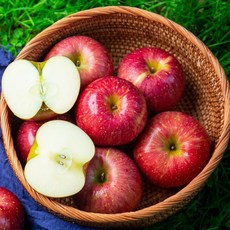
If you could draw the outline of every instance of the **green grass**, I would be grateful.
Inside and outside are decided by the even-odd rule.
[[[125,5],[138,7],[149,11],[158,13],[180,24],[192,32],[204,42],[218,59],[230,80],[230,4],[228,0],[169,0],[155,1],[138,0],[134,1],[130,0],[122,1],[108,0],[104,1],[100,0],[65,0],[6,0],[2,0],[0,7],[0,44],[5,46],[16,55],[23,46],[33,37],[42,30],[56,21],[67,15],[78,11],[100,6],[115,5]],[[209,179],[207,184],[201,192],[185,207],[178,213],[174,215],[165,221],[149,227],[148,230],[157,229],[155,230],[192,229],[207,229],[211,230],[224,229],[230,229],[230,147],[228,146],[224,156],[218,167]]]

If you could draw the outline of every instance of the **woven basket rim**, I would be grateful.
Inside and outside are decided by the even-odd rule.
[[[189,40],[191,42],[197,47],[211,64],[221,82],[222,91],[224,102],[224,121],[222,133],[217,142],[211,158],[209,162],[198,176],[191,181],[190,183],[175,194],[156,204],[148,207],[131,212],[112,214],[105,214],[85,212],[56,202],[47,198],[41,198],[39,194],[32,190],[26,182],[25,178],[20,176],[16,173],[17,177],[33,198],[44,206],[49,206],[48,208],[52,207],[52,210],[57,213],[62,212],[66,212],[73,213],[73,217],[77,215],[78,220],[81,220],[91,222],[103,222],[128,221],[148,217],[155,213],[162,212],[173,206],[176,203],[181,200],[185,200],[188,196],[196,191],[199,191],[203,184],[215,169],[221,159],[228,144],[230,133],[229,135],[230,125],[230,98],[229,83],[222,67],[217,59],[201,40],[199,39],[192,33],[180,25],[158,14],[137,8],[126,6],[108,6],[106,7],[99,7],[77,12],[63,18],[54,23],[53,25],[48,27],[29,41],[25,47],[21,51],[17,57],[17,59],[23,58],[32,47],[37,45],[37,39],[44,39],[46,34],[52,32],[53,28],[58,29],[72,22],[101,15],[120,13],[128,14],[139,17],[143,17],[153,21],[160,22],[178,33]],[[8,125],[3,122],[8,115],[8,111],[3,95],[1,95],[1,123],[3,136],[8,137],[9,133],[5,131]],[[14,149],[14,154],[7,154],[12,167],[16,167],[22,170],[21,166],[17,159],[15,159],[16,153]],[[12,140],[4,140],[6,146],[12,145]]]

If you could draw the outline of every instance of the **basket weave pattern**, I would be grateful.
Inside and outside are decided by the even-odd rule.
[[[155,187],[146,180],[144,183],[144,192],[142,201],[136,211],[118,214],[105,214],[89,213],[79,210],[73,206],[71,198],[65,199],[51,199],[43,196],[34,191],[27,183],[24,177],[22,167],[18,160],[14,147],[13,140],[18,121],[13,117],[6,104],[3,95],[1,98],[1,124],[4,143],[8,158],[15,173],[24,187],[35,200],[50,211],[63,218],[80,224],[97,227],[114,227],[119,228],[138,227],[138,228],[164,220],[171,215],[175,213],[191,200],[200,191],[211,174],[215,169],[222,157],[228,142],[230,125],[230,111],[229,107],[230,101],[229,84],[223,70],[218,61],[204,44],[191,33],[179,25],[159,15],[135,8],[127,7],[104,7],[79,12],[64,18],[54,24],[43,31],[31,40],[18,55],[17,59],[25,58],[30,60],[41,61],[52,46],[63,38],[73,35],[87,35],[92,37],[104,44],[112,55],[113,61],[115,68],[115,75],[118,65],[125,54],[137,48],[151,46],[162,48],[176,56],[182,66],[186,79],[186,89],[183,97],[180,102],[174,109],[185,112],[197,118],[205,127],[210,137],[212,144],[212,156],[209,162],[202,172],[189,184],[183,188],[171,189],[163,189]]]

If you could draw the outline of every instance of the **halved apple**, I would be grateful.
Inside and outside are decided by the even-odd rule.
[[[8,66],[4,72],[2,79],[2,91],[7,104],[12,112],[18,117],[25,120],[29,119],[38,120],[51,118],[53,115],[65,113],[71,109],[75,102],[78,96],[80,88],[80,78],[79,73],[74,64],[70,59],[62,56],[57,56],[51,58],[44,62],[33,62],[25,59],[17,60],[8,65]]]
[[[34,142],[29,153],[26,165],[25,164],[24,174],[27,181],[33,189],[42,194],[49,197],[64,197],[72,195],[80,191],[85,183],[85,175],[84,168],[85,164],[91,160],[95,153],[95,148],[94,144],[88,135],[77,126],[67,121],[59,120],[54,120],[44,123],[38,130]]]

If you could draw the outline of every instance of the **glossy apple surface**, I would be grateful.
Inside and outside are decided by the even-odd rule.
[[[46,120],[58,114],[63,114],[69,111],[75,103],[80,89],[80,78],[79,73],[71,60],[62,56],[57,56],[51,58],[44,62],[32,62],[28,60],[20,59],[22,60],[16,60],[8,65],[3,74],[2,81],[2,91],[7,104],[14,115],[24,120]]]
[[[20,201],[16,195],[9,190],[3,187],[0,187],[0,229],[13,230],[23,230],[24,224],[24,210],[22,205]]]
[[[185,85],[185,80],[181,66],[177,59],[172,55],[164,50],[157,48],[140,48],[126,55],[121,62],[118,71],[118,76],[127,80],[131,82],[138,87],[145,97],[147,102],[149,113],[153,114],[171,109],[178,103],[182,96],[184,91]]]
[[[45,58],[45,59],[49,59],[51,57],[59,55],[65,56],[71,59],[75,64],[80,74],[81,82],[81,89],[85,88],[88,84],[98,78],[113,74],[113,65],[111,57],[109,53],[103,44],[90,37],[86,36],[82,36],[71,36],[64,39],[59,42],[53,46]]]
[[[25,166],[30,149],[34,141],[37,131],[42,124],[43,124],[42,122],[28,121],[24,121],[20,126],[16,136],[15,143],[18,157],[23,167],[24,166]]]
[[[54,120],[44,123],[37,131],[36,136],[33,144],[30,150],[24,172],[25,177],[28,183],[33,189],[42,194],[49,197],[66,197],[74,194],[81,190],[84,185],[85,181],[84,165],[91,160],[95,152],[94,144],[87,134],[78,127],[70,122],[61,120]]]
[[[75,200],[76,204],[79,209],[84,210],[89,212],[104,213],[119,213],[124,212],[133,211],[141,200],[142,192],[142,182],[139,170],[131,158],[123,152],[114,148],[98,148],[97,146],[96,150],[95,155],[92,160],[88,164],[86,172],[86,181],[85,185],[81,191],[75,195]]]
[[[187,114],[179,112],[172,111],[170,112],[163,112],[153,116],[147,125],[134,149],[134,158],[142,172],[156,185],[163,187],[174,187],[186,185],[194,178],[198,175],[208,162],[210,158],[210,142],[208,134],[202,125],[195,119],[191,116]]]
[[[75,108],[76,124],[86,132],[92,139],[95,144],[100,145],[109,145],[111,146],[125,144],[133,140],[143,129],[146,123],[147,117],[147,108],[144,96],[140,93],[138,89],[129,82],[120,78],[110,76],[98,79],[88,85],[79,97]]]

